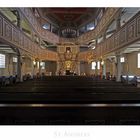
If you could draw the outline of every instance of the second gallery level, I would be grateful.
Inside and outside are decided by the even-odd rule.
[[[39,55],[43,53],[45,49],[52,54],[55,52],[57,51],[57,45],[68,43],[79,45],[82,51],[86,51],[95,49],[95,47],[100,46],[107,42],[111,38],[115,38],[116,34],[126,27],[129,22],[134,18],[138,18],[140,13],[139,14],[140,8],[104,8],[106,7],[98,8],[92,8],[0,8],[0,13],[1,17],[0,24],[2,34],[1,34],[4,38],[10,36],[9,34],[11,33],[11,38],[10,42],[16,44],[14,43],[20,44],[20,36],[22,39],[24,35],[25,45],[30,47],[26,47],[29,52],[33,52]],[[4,30],[9,30],[8,36],[4,36]],[[8,24],[12,27],[8,29]],[[54,53],[53,57],[56,57],[55,53]],[[138,25],[137,29],[140,27]],[[127,28],[127,32],[129,32]],[[14,36],[16,36],[15,38],[14,40]]]

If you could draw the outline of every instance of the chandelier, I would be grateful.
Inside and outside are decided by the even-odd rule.
[[[64,37],[71,38],[76,37],[76,30],[72,28],[68,27],[62,30],[62,36]]]

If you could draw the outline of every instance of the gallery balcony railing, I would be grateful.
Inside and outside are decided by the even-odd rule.
[[[96,51],[96,57],[104,56],[106,54],[110,54],[108,53],[113,52],[123,48],[127,46],[128,45],[132,44],[132,43],[137,41],[140,40],[140,10],[136,15],[132,17],[129,21],[110,37],[103,42],[97,45],[96,48],[95,53]]]
[[[86,33],[85,33],[82,35],[78,37],[77,42],[79,42],[79,44],[82,44],[90,41],[96,38],[100,33],[104,31],[104,30],[107,26],[108,25],[109,25],[111,21],[119,10],[121,8],[107,8],[107,9],[103,16],[98,24],[95,28],[95,29]]]
[[[98,24],[96,28],[92,31],[90,31],[76,38],[62,38],[49,31],[45,30],[42,28],[41,27],[36,18],[33,14],[30,8],[20,8],[21,11],[32,25],[36,30],[41,37],[43,39],[54,44],[66,42],[70,42],[77,43],[81,44],[89,41],[92,40],[103,31],[103,30],[110,22],[119,9],[120,8],[107,8],[105,13]]]
[[[119,51],[121,49],[125,48],[126,46],[131,44],[139,40],[140,40],[140,12],[139,12],[134,16],[126,23],[116,32],[110,37],[102,42],[96,45],[96,49],[95,50],[91,50],[91,52],[97,57],[94,57],[94,59],[98,59],[102,56],[103,58],[103,56],[112,52]],[[89,55],[89,51],[85,51],[87,52],[83,52],[79,53],[79,59],[82,60],[88,61],[87,59]]]
[[[54,44],[59,43],[59,36],[58,36],[51,32],[42,28],[40,24],[36,18],[33,14],[30,8],[19,8],[19,9],[22,13],[27,19],[33,27],[38,33],[43,40],[50,42]]]
[[[60,37],[59,41],[60,39],[60,42],[58,43],[63,44],[70,43],[68,44],[72,43],[70,44],[76,44],[77,42],[77,38],[66,38]]]
[[[6,17],[1,14],[0,15],[0,40],[5,43],[10,44],[8,45],[14,46],[18,48],[20,52],[26,52],[27,55],[28,53],[31,57],[35,57],[37,58],[41,57],[43,59],[56,60],[57,58],[57,53],[42,49],[40,46],[33,42],[31,38],[30,38],[26,35],[25,35],[21,29],[11,23]]]

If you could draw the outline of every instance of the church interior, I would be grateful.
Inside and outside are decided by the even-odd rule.
[[[140,8],[132,7],[100,7],[87,8],[83,7],[76,8],[60,7],[55,8],[51,7],[15,8],[0,8],[0,124],[31,124],[60,125],[111,125],[140,124],[140,37]]]

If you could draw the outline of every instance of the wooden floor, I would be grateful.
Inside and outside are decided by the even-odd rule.
[[[49,76],[39,79],[26,81],[22,83],[15,84],[11,86],[1,87],[0,90],[0,124],[31,124],[58,125],[56,124],[63,125],[100,125],[109,125],[136,124],[140,124],[140,89],[135,87],[131,85],[125,85],[122,83],[118,83],[113,81],[103,80],[96,79],[92,77],[80,76]]]

